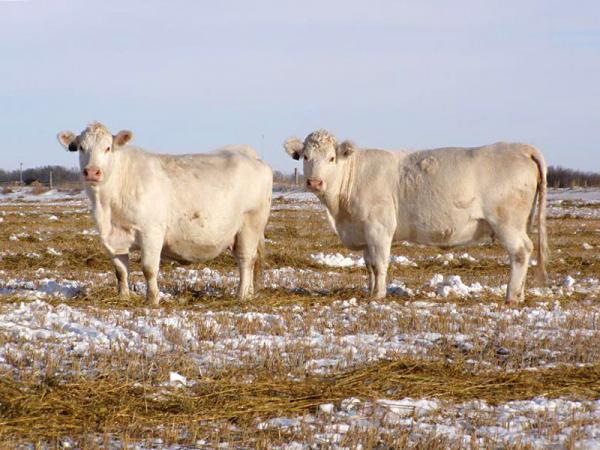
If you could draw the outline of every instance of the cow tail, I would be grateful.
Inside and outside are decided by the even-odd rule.
[[[257,253],[254,264],[253,275],[253,281],[255,292],[263,288],[263,269],[265,257],[265,240],[263,235],[259,240],[257,249]]]
[[[528,218],[527,227],[527,233],[531,235],[535,233],[535,229],[534,228],[536,217],[539,194],[538,189],[536,184],[536,192],[533,201],[531,210]]]
[[[544,286],[548,284],[548,277],[546,269],[549,253],[547,234],[546,216],[547,198],[547,171],[546,164],[542,155],[537,149],[533,149],[531,156],[537,166],[539,175],[536,195],[537,199],[538,227],[538,235],[537,256],[538,262],[536,270],[536,278],[538,282]]]

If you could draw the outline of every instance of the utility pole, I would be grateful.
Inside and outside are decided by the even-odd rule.
[[[20,178],[20,184],[22,187],[23,183],[23,176],[22,172],[23,168],[23,164],[21,161],[20,166],[20,171],[19,169]]]

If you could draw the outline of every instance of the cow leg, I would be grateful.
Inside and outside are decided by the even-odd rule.
[[[258,255],[259,245],[264,245],[260,242],[264,237],[264,231],[269,215],[270,209],[266,207],[262,210],[258,210],[244,214],[244,222],[241,229],[235,237],[234,254],[238,265],[240,276],[240,283],[238,289],[238,298],[242,300],[250,296],[254,295],[254,271],[257,270],[257,275],[262,276],[262,272],[260,269],[260,261],[255,265],[260,255]],[[257,278],[257,285],[261,284]]]
[[[525,285],[526,278],[530,257],[533,250],[533,245],[529,237],[524,231],[512,229],[510,230],[504,230],[502,234],[498,236],[500,241],[509,254],[511,267],[509,281],[507,288],[506,299],[507,303],[513,303],[517,304],[524,301]]]
[[[368,292],[369,296],[373,295],[375,287],[375,276],[374,267],[371,261],[371,259],[367,246],[364,250],[363,255],[368,273]]]
[[[241,300],[253,295],[254,291],[253,281],[254,263],[257,256],[257,252],[259,240],[259,235],[252,230],[246,223],[241,230],[236,236],[233,250],[234,256],[237,262],[240,276],[240,280],[238,288],[237,297]]]
[[[238,257],[238,264],[240,275],[240,283],[238,287],[238,291],[237,295],[238,299],[243,300],[247,298],[252,296],[254,292],[253,279],[253,267],[254,265],[253,258],[243,257]]]
[[[142,239],[141,250],[142,248],[141,260],[142,270],[146,280],[147,290],[147,294],[146,298],[148,303],[154,306],[159,305],[159,294],[160,294],[157,281],[160,263],[160,258],[163,240],[162,238],[158,239],[153,237],[151,238]]]
[[[128,297],[129,295],[128,277],[129,263],[129,254],[122,254],[120,255],[115,255],[112,260],[115,270],[117,281],[119,296],[124,297]]]
[[[372,267],[374,274],[374,292],[373,297],[377,299],[385,298],[387,291],[386,281],[392,238],[377,233],[373,238],[368,240],[367,245]]]

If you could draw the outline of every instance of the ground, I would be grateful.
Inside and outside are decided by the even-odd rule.
[[[537,287],[529,275],[526,304],[508,307],[502,302],[508,275],[508,259],[495,242],[451,252],[403,243],[393,248],[388,283],[388,299],[375,301],[366,296],[366,275],[360,255],[344,249],[328,226],[323,209],[310,193],[276,193],[267,233],[267,265],[264,275],[265,289],[253,300],[242,302],[235,300],[236,268],[231,255],[223,255],[209,264],[185,266],[164,261],[160,270],[161,306],[153,309],[144,304],[145,288],[137,254],[133,256],[131,284],[134,294],[128,301],[117,297],[113,271],[102,250],[90,218],[88,201],[80,191],[30,192],[26,188],[0,196],[0,448],[217,448],[490,448],[599,448],[600,440],[600,192],[587,190],[551,191],[549,205],[550,287]]]

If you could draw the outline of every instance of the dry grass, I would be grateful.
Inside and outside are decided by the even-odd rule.
[[[109,272],[113,269],[104,254],[96,236],[82,235],[81,231],[93,229],[93,225],[85,209],[85,203],[68,208],[61,206],[20,205],[3,207],[5,219],[0,230],[0,240],[6,242],[5,251],[14,253],[15,257],[5,256],[0,261],[0,269],[20,273],[26,269],[58,269],[66,273],[79,273],[83,270]],[[310,258],[310,253],[325,252],[348,252],[340,244],[338,239],[331,231],[321,210],[275,210],[267,227],[268,249],[268,264],[272,267],[292,267],[302,269],[325,270]],[[467,282],[479,281],[483,283],[496,284],[505,283],[509,275],[505,252],[498,244],[469,248],[469,252],[478,262],[456,260],[445,266],[438,261],[425,259],[439,255],[439,249],[419,246],[398,246],[392,252],[418,261],[418,267],[390,266],[389,279],[400,279],[408,285],[419,286],[436,273],[460,275]],[[553,252],[550,274],[553,280],[559,280],[561,276],[576,272],[582,277],[600,274],[600,259],[591,257],[590,253],[582,248],[583,243],[600,245],[599,220],[562,219],[549,221],[549,234]],[[365,272],[361,269],[325,268],[329,271],[351,276],[345,285],[363,286]],[[208,263],[209,267],[223,272],[236,271],[235,263],[231,255],[225,254]],[[45,254],[49,245],[63,252],[63,257],[55,258]],[[175,264],[162,263],[162,270],[166,279]],[[9,235],[24,233],[29,235],[14,242],[8,241]],[[38,253],[44,257],[37,259],[22,256],[30,252]],[[51,223],[46,219],[53,214],[60,219]],[[527,284],[534,286],[533,278],[530,273]],[[131,269],[139,271],[139,267],[135,261]]]
[[[556,397],[568,395],[580,399],[594,399],[600,397],[600,366],[581,368],[571,367],[539,371],[534,378],[530,372],[474,374],[453,365],[438,363],[424,363],[407,359],[383,362],[331,377],[311,377],[299,382],[275,378],[267,371],[258,372],[251,383],[241,382],[245,374],[239,371],[222,373],[218,378],[201,378],[193,388],[183,389],[157,388],[151,379],[134,380],[114,372],[91,379],[83,378],[71,380],[49,379],[40,384],[17,382],[9,378],[0,378],[0,438],[36,440],[45,439],[52,441],[68,435],[80,436],[84,434],[125,434],[134,439],[143,439],[166,423],[177,431],[172,437],[173,442],[189,443],[189,436],[180,436],[190,425],[225,420],[240,427],[252,426],[258,418],[314,413],[320,404],[340,401],[352,397],[368,400],[383,398],[435,398],[461,401],[479,399],[494,403],[539,396]]]
[[[490,312],[500,314],[503,308],[501,297],[434,299],[419,296],[408,299],[393,296],[380,303],[400,312],[393,318],[371,307],[364,292],[365,274],[362,269],[323,268],[310,259],[310,253],[347,252],[330,229],[321,210],[313,208],[293,209],[298,205],[279,199],[274,212],[268,227],[268,269],[287,267],[306,270],[286,284],[283,276],[251,302],[240,304],[232,294],[236,283],[227,281],[218,286],[185,283],[177,277],[179,265],[166,262],[161,265],[161,289],[173,295],[160,306],[160,311],[190,313],[217,312],[221,334],[197,322],[195,336],[209,343],[235,332],[239,334],[306,335],[312,330],[325,334],[331,330],[333,345],[346,334],[368,334],[390,339],[397,335],[421,333],[484,335],[467,350],[444,338],[423,359],[397,355],[392,360],[369,365],[352,365],[329,376],[313,376],[304,367],[309,360],[330,355],[318,353],[308,345],[291,344],[283,353],[265,349],[240,359],[241,364],[199,372],[176,327],[165,333],[176,350],[148,358],[121,350],[107,356],[91,350],[81,358],[59,349],[42,356],[32,351],[10,361],[14,369],[0,378],[0,439],[9,448],[25,442],[58,445],[65,436],[75,439],[78,447],[110,447],[113,438],[124,443],[156,439],[193,446],[200,437],[212,447],[225,440],[234,445],[268,448],[292,440],[316,440],[311,430],[283,431],[256,430],[256,418],[314,415],[319,404],[339,401],[352,396],[371,401],[378,398],[431,397],[459,401],[482,398],[492,403],[538,396],[600,399],[600,348],[596,334],[563,333],[555,339],[531,340],[510,333],[515,324],[525,329],[529,323],[506,318],[490,319]],[[136,315],[147,315],[141,295],[126,300],[116,297],[111,265],[102,252],[97,236],[82,233],[93,228],[84,202],[74,201],[57,204],[13,204],[2,207],[0,270],[3,278],[35,280],[48,276],[60,279],[88,280],[90,286],[67,304],[99,317],[124,309]],[[400,246],[392,251],[418,262],[418,267],[390,266],[389,279],[402,281],[410,288],[421,289],[435,273],[460,275],[465,283],[479,282],[496,286],[506,282],[508,274],[504,251],[493,243],[467,250],[477,261],[454,260],[445,265],[435,258],[441,250],[417,246]],[[581,279],[600,276],[600,261],[597,251],[584,250],[583,243],[600,246],[600,221],[570,218],[548,221],[553,254],[549,275],[556,286],[569,274]],[[340,445],[388,448],[450,448],[457,443],[433,435],[414,443],[408,430],[398,427],[391,431],[357,430]],[[560,330],[599,330],[600,318],[589,313],[598,301],[597,296],[575,295],[560,298],[563,307],[583,312],[567,316]],[[279,314],[282,318],[281,329],[225,315],[250,311]],[[355,297],[366,309],[359,318],[327,322],[345,316],[338,301]],[[160,387],[172,369],[197,382],[195,386],[177,390]],[[223,274],[237,271],[231,255],[223,255],[207,265]],[[441,308],[424,317],[411,305],[417,299],[439,304]],[[442,307],[450,301],[467,314],[457,321]],[[525,307],[552,307],[551,303],[529,295]],[[23,344],[8,333],[0,333],[0,346]],[[132,282],[143,282],[137,256],[133,257]],[[536,371],[534,377],[525,367],[556,363],[557,368]],[[19,295],[0,298],[2,304],[24,301]],[[60,298],[46,300],[53,305],[66,302]],[[357,308],[347,310],[347,315],[358,314]],[[62,254],[54,255],[47,250],[51,247]],[[498,354],[498,349],[510,349],[509,353]],[[193,265],[185,269],[203,269]]]

